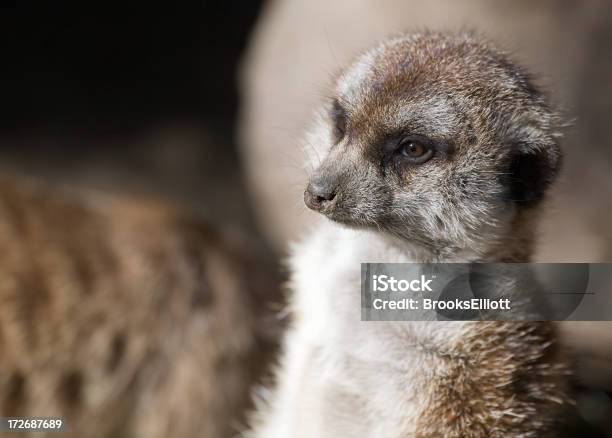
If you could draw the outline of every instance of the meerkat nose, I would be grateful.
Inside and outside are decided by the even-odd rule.
[[[311,179],[305,191],[304,196],[305,204],[312,210],[320,212],[328,209],[332,206],[336,196],[336,189],[329,179],[319,175],[314,175]]]

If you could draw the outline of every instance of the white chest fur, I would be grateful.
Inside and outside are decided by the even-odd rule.
[[[414,431],[414,425],[427,396],[426,385],[431,376],[427,373],[438,359],[434,355],[424,353],[426,344],[445,345],[449,348],[461,337],[464,325],[454,323],[434,326],[427,323],[361,322],[360,297],[360,262],[391,262],[402,263],[423,259],[414,251],[400,251],[375,233],[345,229],[324,221],[307,240],[297,247],[292,260],[292,305],[295,321],[285,340],[285,350],[278,376],[278,384],[262,423],[255,436],[259,438],[304,437],[404,437]]]

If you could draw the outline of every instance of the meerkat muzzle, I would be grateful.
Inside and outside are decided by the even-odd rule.
[[[337,196],[337,189],[330,179],[320,175],[314,175],[311,179],[304,193],[304,201],[308,208],[318,212],[329,212],[335,204]]]

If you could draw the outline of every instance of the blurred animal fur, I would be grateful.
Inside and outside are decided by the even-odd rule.
[[[274,319],[268,319],[277,286],[274,271],[260,260],[256,262],[245,246],[213,230],[192,215],[164,204],[62,192],[9,176],[0,180],[0,411],[3,416],[62,416],[68,424],[61,437],[229,437],[243,426],[242,413],[249,407],[250,385],[260,377],[275,346]]]
[[[548,188],[558,172],[561,154],[558,144],[558,119],[526,73],[485,41],[468,34],[454,35],[423,33],[395,37],[362,54],[337,79],[328,107],[319,114],[306,142],[314,149],[312,174],[304,195],[307,206],[327,217],[294,249],[291,261],[293,298],[290,305],[295,321],[286,338],[276,386],[255,417],[253,436],[260,438],[309,437],[538,437],[552,434],[567,399],[567,371],[552,322],[360,322],[360,262],[528,262],[532,253],[538,215]]]

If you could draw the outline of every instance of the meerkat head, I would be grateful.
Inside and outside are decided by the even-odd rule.
[[[560,155],[555,128],[556,118],[544,99],[523,71],[486,43],[468,34],[452,35],[426,33],[398,37],[385,42],[362,55],[340,75],[326,111],[320,115],[308,141],[318,150],[320,158],[305,191],[305,204],[334,221],[354,227],[375,229],[421,245],[437,254],[468,249],[486,251],[492,242],[503,242],[511,235],[521,212],[534,210],[559,169]]]

